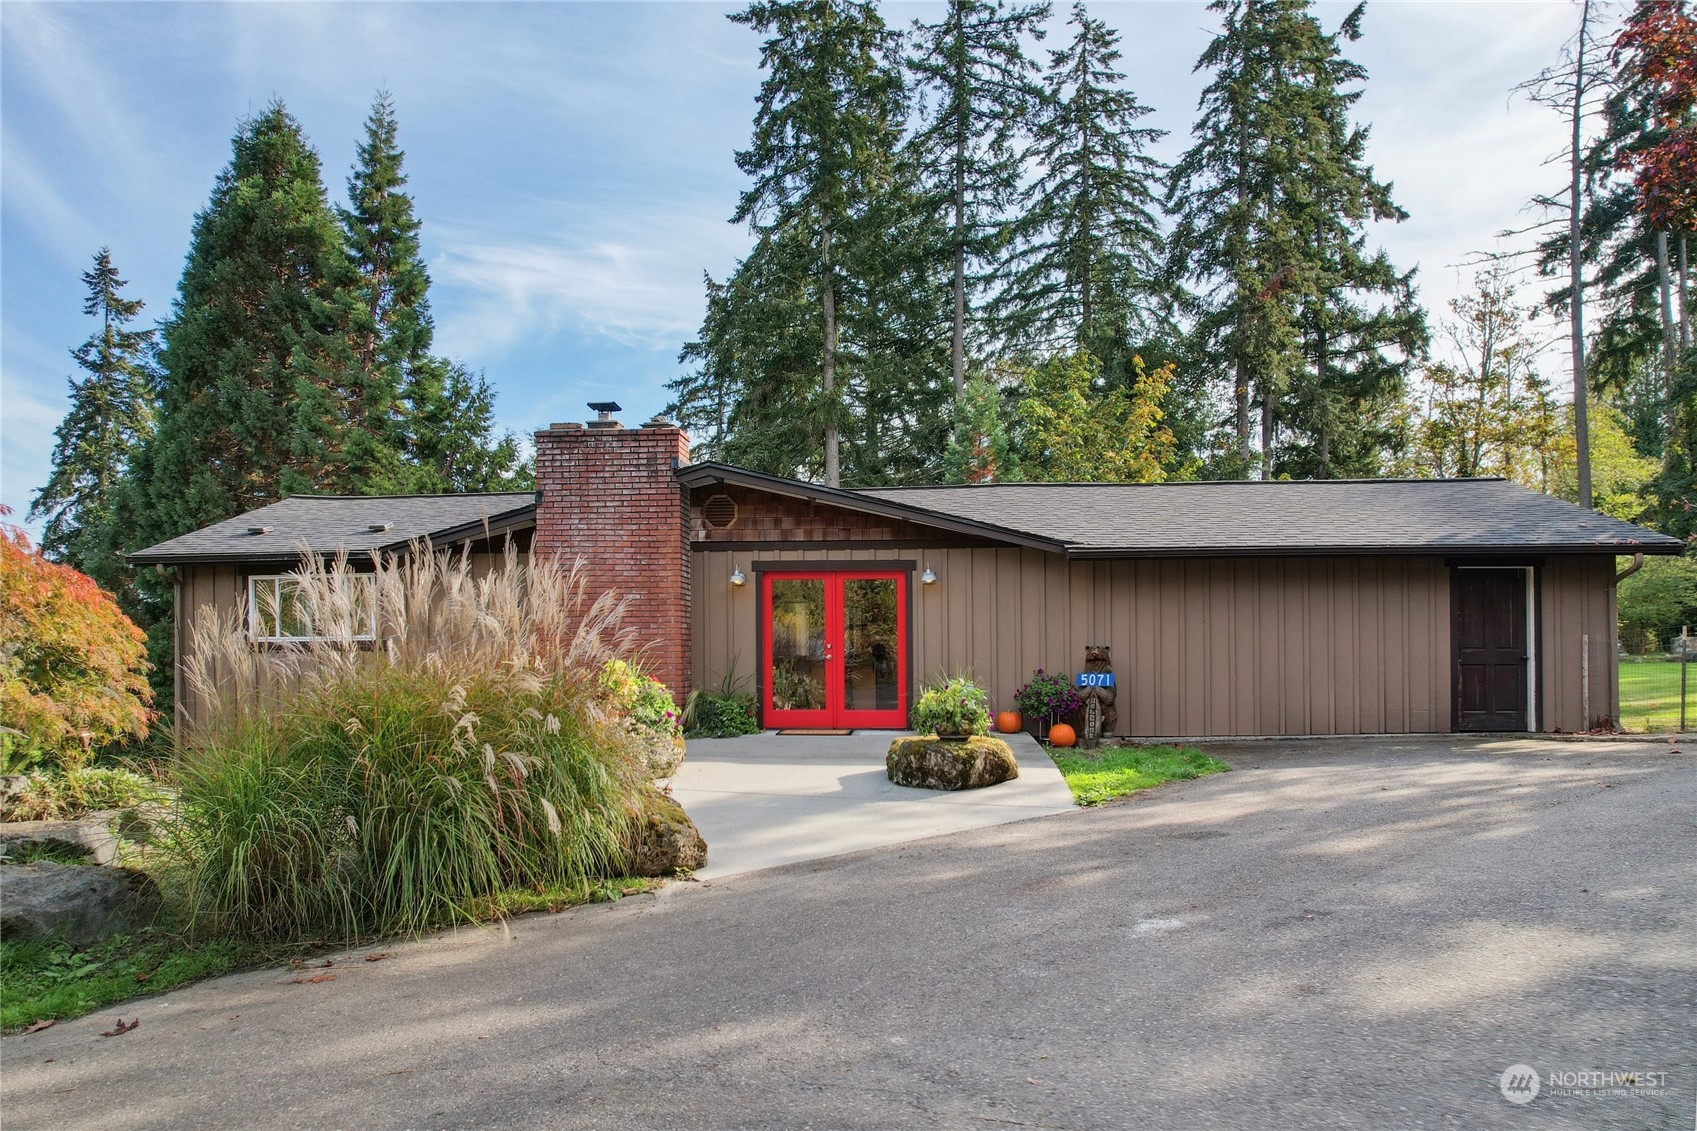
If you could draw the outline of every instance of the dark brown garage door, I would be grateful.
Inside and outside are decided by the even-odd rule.
[[[1526,573],[1523,569],[1460,568],[1453,575],[1456,729],[1466,731],[1526,730],[1528,641]]]

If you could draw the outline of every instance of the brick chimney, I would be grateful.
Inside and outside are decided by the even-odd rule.
[[[533,552],[583,561],[588,600],[610,589],[631,600],[623,623],[633,630],[647,669],[672,690],[680,706],[689,692],[691,603],[687,502],[674,469],[689,459],[687,435],[671,422],[655,419],[636,429],[624,429],[612,415],[620,407],[609,402],[590,405],[600,416],[589,424],[562,423],[536,433],[536,483],[539,493]]]

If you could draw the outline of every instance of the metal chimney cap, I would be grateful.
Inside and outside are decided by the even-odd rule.
[[[601,413],[608,413],[622,411],[622,406],[616,402],[608,401],[602,402],[589,402],[587,406],[592,410]]]

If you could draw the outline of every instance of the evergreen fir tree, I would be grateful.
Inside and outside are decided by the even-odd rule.
[[[673,385],[674,411],[687,423],[714,414],[722,426],[708,448],[764,469],[824,477],[825,483],[889,481],[915,452],[940,455],[944,433],[916,434],[925,421],[942,421],[947,402],[935,380],[916,380],[929,365],[941,313],[940,290],[928,280],[927,258],[937,247],[933,221],[923,213],[900,143],[906,108],[894,37],[872,4],[856,0],[761,0],[731,18],[765,35],[762,84],[750,147],[736,155],[739,167],[753,179],[732,220],[749,223],[757,237],[755,248],[723,285],[709,280],[709,303],[700,338],[683,350],[699,369]]]
[[[1166,132],[1136,124],[1150,112],[1124,84],[1118,35],[1078,3],[1073,8],[1068,25],[1076,29],[1067,47],[1051,52],[1044,100],[1027,160],[1040,170],[1019,196],[1019,216],[1011,223],[1007,284],[996,300],[994,315],[1013,343],[1030,348],[1089,348],[1107,367],[1111,377],[1129,361],[1128,341],[1159,331],[1163,307],[1158,284],[1161,234],[1157,217],[1164,167],[1145,151]]]
[[[431,354],[434,328],[428,300],[429,276],[422,259],[419,221],[405,188],[404,155],[398,144],[398,124],[391,95],[381,89],[374,99],[348,186],[349,207],[337,209],[356,280],[357,303],[351,326],[353,355],[364,385],[389,389],[393,407],[387,419],[371,421],[406,464],[392,472],[393,486],[415,492],[501,489],[528,479],[519,465],[516,437],[495,432],[492,390],[483,378]]]
[[[394,391],[388,380],[370,380],[354,359],[352,330],[359,301],[355,278],[321,182],[318,158],[280,102],[238,129],[230,164],[220,173],[209,204],[196,218],[190,250],[171,318],[163,325],[158,430],[138,453],[131,478],[132,508],[130,549],[172,537],[302,490],[357,493],[387,486],[399,463],[388,426]]]
[[[71,377],[71,408],[56,431],[50,478],[31,503],[29,517],[46,519],[41,547],[48,556],[91,576],[108,590],[121,595],[128,590],[128,570],[114,550],[112,522],[126,471],[137,448],[152,434],[154,421],[152,379],[153,329],[129,329],[145,304],[121,295],[126,284],[113,264],[109,248],[102,247],[82,279],[88,291],[82,310],[100,321],[99,329],[71,353],[84,377]]]
[[[1344,88],[1365,78],[1363,69],[1343,58],[1338,42],[1358,38],[1361,6],[1349,12],[1337,33],[1325,34],[1304,0],[1214,0],[1224,24],[1197,64],[1214,74],[1201,99],[1194,144],[1174,167],[1167,198],[1177,217],[1168,260],[1172,278],[1192,280],[1197,290],[1187,304],[1193,321],[1194,355],[1216,359],[1216,378],[1229,392],[1235,452],[1215,472],[1244,475],[1258,463],[1263,478],[1282,470],[1318,475],[1373,470],[1387,412],[1410,360],[1424,340],[1423,322],[1413,302],[1411,276],[1398,273],[1383,255],[1366,253],[1363,232],[1368,221],[1404,218],[1364,160],[1366,130],[1350,125],[1348,112],[1360,94]],[[1290,468],[1276,468],[1274,445],[1282,417],[1295,443]],[[1251,416],[1260,415],[1259,460],[1251,444]]]
[[[462,365],[434,357],[428,357],[409,367],[407,388],[407,490],[420,493],[521,490],[534,486],[533,467],[521,459],[517,438],[510,432],[498,432],[495,420],[495,394],[485,378]]]
[[[1013,454],[1006,421],[1006,398],[999,382],[989,375],[980,373],[972,377],[955,401],[952,417],[952,429],[944,459],[943,481],[949,483],[1011,482],[1019,479],[1018,464]]]
[[[1377,181],[1364,156],[1369,129],[1351,123],[1349,112],[1360,96],[1366,70],[1343,57],[1338,44],[1359,39],[1362,8],[1355,8],[1334,35],[1319,38],[1323,53],[1311,71],[1313,116],[1307,128],[1324,143],[1311,146],[1317,162],[1308,168],[1312,188],[1305,214],[1309,248],[1314,258],[1314,285],[1298,313],[1304,360],[1278,413],[1283,439],[1277,449],[1272,474],[1297,478],[1369,477],[1383,473],[1383,455],[1395,442],[1396,421],[1410,368],[1428,345],[1425,317],[1415,298],[1413,271],[1399,272],[1384,251],[1368,252],[1364,225],[1372,221],[1404,221],[1408,214],[1393,202],[1391,185]]]
[[[943,18],[935,24],[915,23],[909,66],[922,98],[930,99],[929,112],[912,143],[919,156],[926,193],[947,216],[946,252],[952,302],[950,370],[956,397],[966,389],[968,329],[975,297],[983,291],[1000,253],[1005,212],[1020,186],[1023,142],[1044,95],[1034,76],[1040,68],[1024,52],[1023,40],[1044,35],[1038,24],[1049,17],[1049,3],[1007,5],[1001,0],[950,0]]]

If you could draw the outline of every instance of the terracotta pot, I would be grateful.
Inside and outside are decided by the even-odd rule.
[[[1049,731],[1049,741],[1052,746],[1059,747],[1073,747],[1077,741],[1077,736],[1073,727],[1065,723],[1055,723]]]
[[[1008,710],[997,713],[996,719],[996,728],[998,732],[1008,734],[1020,732],[1023,725],[1022,717],[1018,711]]]

